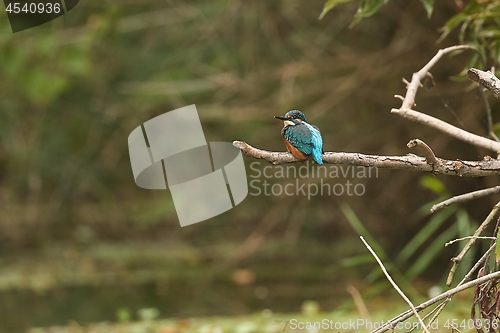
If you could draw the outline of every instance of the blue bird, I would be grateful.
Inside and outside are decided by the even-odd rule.
[[[321,134],[317,127],[307,123],[305,115],[300,110],[291,110],[283,116],[275,116],[276,119],[284,120],[284,126],[281,133],[288,152],[289,152],[295,157],[302,160],[312,158],[319,164],[323,164],[322,160],[323,148],[323,142]]]

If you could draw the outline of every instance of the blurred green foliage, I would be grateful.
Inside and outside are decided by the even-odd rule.
[[[431,202],[424,205],[407,219],[419,221],[426,217],[430,217],[428,221],[407,243],[394,258],[386,254],[382,247],[366,229],[356,215],[348,205],[340,206],[347,219],[357,233],[365,238],[383,262],[388,271],[398,284],[418,299],[421,295],[412,287],[412,283],[424,272],[432,268],[442,253],[443,247],[449,240],[465,237],[472,235],[479,225],[472,220],[466,210],[455,205],[441,210],[431,216],[430,207],[452,197],[446,189],[443,183],[437,179],[429,176],[421,176],[421,186],[434,192],[440,196]],[[376,267],[365,277],[367,284],[371,285],[368,295],[377,294],[391,286],[387,280],[382,276],[382,271]],[[485,247],[480,245],[479,249],[475,248],[468,252],[465,259],[460,267],[458,274],[465,275],[474,264],[473,258]],[[367,262],[372,262],[376,260],[371,256],[363,254],[350,258],[343,259],[343,265],[350,266],[366,265]],[[456,222],[446,228],[446,222],[451,219]],[[444,271],[440,282],[445,280],[448,272]]]
[[[442,41],[445,38],[453,31],[458,29],[458,43],[474,46],[479,52],[472,55],[466,67],[479,67],[484,68],[488,63],[492,66],[498,67],[500,60],[500,1],[496,0],[472,0],[465,4],[462,0],[456,1],[458,12],[446,21],[441,28],[442,34],[438,41]],[[352,22],[351,27],[359,23],[362,19],[370,17],[377,13],[381,8],[389,2],[388,0],[361,0]],[[321,19],[330,11],[340,4],[352,1],[354,0],[328,0],[325,4],[322,12],[319,19]],[[434,0],[419,0],[422,4],[427,12],[429,19],[434,11]]]

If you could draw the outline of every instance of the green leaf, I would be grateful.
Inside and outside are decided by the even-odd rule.
[[[442,34],[436,43],[440,43],[444,38],[450,34],[452,30],[453,30],[459,25],[464,22],[468,20],[468,15],[462,14],[464,13],[459,13],[447,21],[442,29],[443,33]]]
[[[389,1],[387,0],[362,0],[356,13],[353,21],[350,26],[350,28],[351,28],[358,23],[364,18],[367,18],[373,15],[383,6]]]
[[[442,252],[445,243],[454,237],[457,233],[457,229],[455,225],[452,225],[445,231],[437,237],[415,261],[407,271],[406,271],[405,275],[410,281],[416,277],[427,268],[428,268],[435,258],[439,256]]]
[[[432,14],[433,10],[434,0],[421,0],[422,3],[427,13],[428,18],[430,18]]]
[[[353,0],[328,0],[325,4],[321,13],[318,19],[320,20],[332,9],[337,5],[340,4],[352,1]]]
[[[374,257],[371,254],[367,253],[369,254],[364,254],[353,257],[347,258],[341,260],[341,265],[345,267],[350,267],[363,265],[367,263],[370,263],[375,261]]]
[[[388,257],[381,246],[380,246],[376,240],[369,232],[364,226],[355,213],[348,204],[342,203],[340,206],[342,212],[350,224],[353,228],[359,235],[364,237],[381,259],[384,260]]]
[[[434,177],[428,176],[422,176],[420,179],[420,185],[423,187],[428,189],[437,194],[443,194],[446,192],[446,188],[444,184],[438,179]]]

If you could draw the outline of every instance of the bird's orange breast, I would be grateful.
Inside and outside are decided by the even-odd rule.
[[[298,159],[305,160],[306,158],[306,156],[296,148],[287,140],[284,137],[283,139],[288,152],[290,152],[294,157]]]

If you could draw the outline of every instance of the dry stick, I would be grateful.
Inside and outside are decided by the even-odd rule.
[[[432,67],[439,61],[442,56],[446,54],[457,50],[470,49],[474,49],[473,47],[466,45],[458,45],[438,50],[437,54],[419,71],[413,74],[411,82],[407,86],[407,92],[404,99],[401,109],[410,109],[414,106],[416,94],[418,89],[421,85],[421,81],[426,77]]]
[[[443,305],[445,304],[446,300],[445,300],[437,306],[422,318],[422,320],[425,320],[430,316],[437,311],[438,311],[438,314],[442,312],[442,309],[444,309],[444,307]],[[405,333],[410,333],[416,329],[417,328],[419,328],[415,325],[412,325],[412,328]],[[427,326],[430,326],[434,319],[435,319],[436,315],[432,317]],[[441,307],[443,308],[440,308]]]
[[[469,241],[465,246],[457,257],[452,258],[453,264],[448,276],[446,284],[449,286],[451,285],[454,274],[458,266],[463,258],[469,250],[474,244],[477,238],[481,233],[489,224],[493,219],[497,213],[500,208],[500,202],[498,202],[493,208],[490,213],[484,221],[478,228]]]
[[[500,193],[500,186],[480,190],[453,197],[442,202],[432,206],[431,211],[433,213],[438,210],[455,203],[460,203],[469,201],[487,196],[493,195],[499,193]]]
[[[426,143],[419,139],[413,139],[408,142],[407,147],[411,149],[415,149],[419,154],[420,155],[425,157],[428,164],[433,165],[437,163],[437,159],[433,151],[432,150]]]
[[[407,91],[401,106],[399,109],[393,108],[390,112],[398,114],[410,120],[422,123],[430,127],[432,127],[460,140],[464,141],[473,145],[484,148],[497,153],[500,153],[500,143],[478,135],[473,134],[445,122],[412,109],[415,104],[416,93],[421,85],[421,81],[429,74],[429,70],[446,54],[457,50],[466,49],[473,49],[475,48],[465,45],[459,45],[441,49],[440,49],[434,57],[419,71],[413,74],[411,82],[407,86]]]
[[[415,307],[416,311],[421,311],[426,308],[432,305],[457,293],[467,289],[500,277],[500,271],[499,271],[484,276],[480,278],[471,281],[462,285],[449,290],[429,300]],[[407,310],[390,320],[381,327],[371,332],[372,333],[382,333],[391,329],[395,327],[398,323],[403,321],[413,316],[414,315],[412,310]]]
[[[347,288],[347,292],[351,295],[358,310],[358,311],[363,319],[367,322],[371,322],[371,318],[368,310],[357,288],[356,289],[353,285],[349,285]]]
[[[492,140],[466,131],[436,118],[411,109],[399,109],[393,108],[390,112],[396,113],[407,119],[425,124],[426,125],[441,131],[455,138],[475,146],[499,153],[500,153],[500,143]]]
[[[491,253],[496,247],[496,242],[493,243],[493,244],[485,253],[476,263],[469,271],[465,276],[460,282],[457,286],[459,286],[463,284],[470,279],[472,275],[479,267],[488,257]]]
[[[483,239],[492,240],[496,240],[496,238],[495,237],[487,236],[476,236],[478,237],[471,236],[467,236],[461,238],[455,239],[446,243],[445,242],[445,247],[446,247],[456,242],[468,239]]]
[[[412,303],[408,298],[393,280],[385,268],[383,264],[377,255],[370,246],[364,239],[361,235],[360,238],[361,240],[367,248],[374,257],[388,280],[392,285],[394,288],[408,304],[412,310],[414,314],[422,326],[424,330],[426,333],[430,333],[427,327],[420,316]]]
[[[445,300],[434,309],[433,311],[437,311],[435,313],[429,321],[428,323],[429,327],[437,318],[442,312],[446,306],[451,300],[451,296]]]
[[[470,279],[470,278],[479,267],[488,257],[495,248],[497,243],[494,243],[483,255],[475,264],[458,284],[457,287],[462,285]],[[428,325],[429,327],[441,313],[449,302],[451,301],[453,296],[450,296],[446,299],[435,308],[431,311],[423,318],[424,320],[430,315],[434,313],[433,317],[429,320]]]
[[[476,263],[469,271],[462,280],[458,283],[457,287],[461,286],[462,285],[467,282],[474,273],[484,261],[488,258],[491,253],[496,247],[496,243],[494,243],[485,253]],[[434,321],[440,314],[446,306],[451,300],[452,299],[452,295],[451,295],[437,307],[438,311],[431,319],[428,324],[431,325]]]

